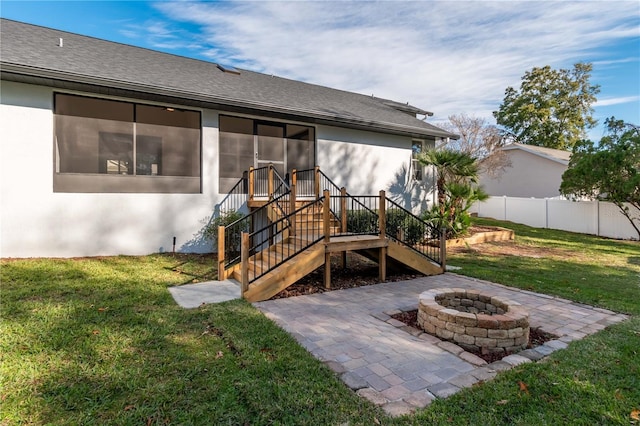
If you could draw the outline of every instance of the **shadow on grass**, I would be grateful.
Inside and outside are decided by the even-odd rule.
[[[184,280],[175,285],[182,285],[205,281],[214,280],[218,280],[217,263],[216,254],[208,253],[206,254],[178,254],[166,255],[170,261],[175,262],[163,269],[179,273]]]
[[[265,424],[276,419],[286,424],[317,424],[320,419],[331,424],[359,421],[372,425],[379,412],[342,386],[330,371],[314,359],[289,336],[247,303],[238,301],[186,311],[176,306],[166,288],[180,276],[170,268],[176,264],[161,255],[142,258],[123,258],[68,260],[42,260],[2,263],[3,329],[0,344],[4,359],[0,368],[2,380],[3,417],[8,423],[95,424]]]

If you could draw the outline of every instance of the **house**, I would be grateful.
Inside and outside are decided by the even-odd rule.
[[[512,143],[501,148],[510,164],[503,172],[495,176],[485,172],[481,173],[479,181],[487,193],[492,196],[502,196],[534,198],[553,198],[561,195],[559,190],[562,180],[562,175],[568,166],[571,155],[570,151],[560,150],[518,143]]]
[[[430,112],[406,104],[160,52],[9,20],[0,20],[1,41],[0,156],[0,257],[62,257],[169,252],[211,252],[210,243],[203,240],[200,232],[213,211],[250,167],[258,168],[271,164],[283,176],[295,169],[310,169],[316,165],[339,186],[346,186],[351,194],[373,194],[384,188],[407,207],[416,209],[433,199],[429,177],[414,160],[415,154],[453,135],[424,121]]]

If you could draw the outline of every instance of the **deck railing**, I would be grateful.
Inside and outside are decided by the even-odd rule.
[[[357,235],[369,235],[389,238],[421,254],[444,268],[445,256],[442,234],[432,223],[426,222],[386,196],[384,190],[378,195],[350,195],[344,188],[340,188],[318,168],[292,172],[290,181],[289,176],[281,177],[272,165],[258,169],[250,169],[247,180],[249,199],[261,193],[268,197],[263,205],[241,219],[219,229],[219,276],[224,279],[228,270],[238,263],[242,263],[243,289],[247,288],[249,284],[300,253],[323,238],[328,242],[332,236]],[[248,259],[253,256],[252,275],[248,271]],[[306,200],[302,206],[295,202]]]
[[[214,208],[214,212],[212,219],[219,217],[224,214],[232,212],[239,212],[244,213],[248,212],[247,206],[249,186],[248,172],[244,172],[243,175],[227,194]]]
[[[243,265],[243,276],[247,273],[247,280],[245,286],[256,280],[283,263],[298,255],[324,237],[318,222],[311,220],[299,220],[294,222],[289,219],[296,216],[300,218],[309,217],[323,209],[324,197],[311,202],[287,215],[274,221],[261,229],[243,234],[243,252],[242,259],[251,257],[255,253],[262,252],[253,258],[252,274],[249,279],[248,265]],[[265,239],[269,239],[269,250],[263,250]]]
[[[226,271],[241,261],[241,241],[242,233],[251,232],[255,225],[268,218],[269,210],[283,201],[288,195],[288,193],[284,193],[263,206],[254,210],[249,214],[225,226],[218,226],[218,271],[219,279],[226,279]],[[262,244],[268,243],[268,237],[266,237]],[[281,216],[286,219],[286,214]]]
[[[249,200],[262,199],[270,199],[278,196],[290,191],[289,176],[287,173],[283,178],[272,163],[267,166],[256,168],[250,167],[248,174],[248,186]]]
[[[441,241],[444,233],[431,223],[423,220],[392,200],[386,198],[385,204],[386,218],[386,235],[390,238],[416,251],[426,257],[439,264],[444,265],[445,257],[441,245],[446,242]]]
[[[316,180],[316,176],[320,168],[316,167],[315,168],[302,170],[293,170],[291,174],[291,184],[292,190],[297,198],[307,198],[305,199],[313,198],[318,199],[320,196],[315,184]],[[294,186],[296,190],[293,191]]]

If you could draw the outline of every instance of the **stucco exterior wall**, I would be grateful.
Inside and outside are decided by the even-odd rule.
[[[492,178],[485,174],[480,176],[480,183],[488,194],[494,196],[548,198],[560,196],[559,188],[562,181],[562,175],[567,168],[567,166],[521,150],[513,150],[505,151],[511,160],[511,165],[500,177]]]
[[[53,88],[2,81],[1,89],[0,124],[2,131],[0,146],[0,257],[66,257],[122,254],[133,255],[172,251],[173,236],[176,236],[176,250],[186,252],[209,252],[212,248],[199,237],[198,233],[220,197],[217,193],[218,136],[216,112],[204,110],[202,115],[203,127],[202,160],[202,194],[175,194],[53,193]]]
[[[317,130],[317,162],[323,171],[339,186],[345,186],[348,192],[355,195],[371,195],[378,194],[380,190],[385,190],[387,196],[417,214],[430,206],[433,200],[433,180],[427,175],[423,182],[412,181],[410,171],[412,148],[412,138],[326,126],[319,126]]]
[[[202,109],[202,194],[102,193],[57,193],[53,191],[54,151],[53,88],[12,82],[1,81],[0,116],[0,257],[69,257],[111,255],[138,255],[171,251],[174,235],[176,239],[176,250],[180,252],[212,252],[211,243],[202,239],[200,232],[225,194],[218,194],[218,111]],[[387,195],[417,213],[431,201],[432,182],[416,183],[409,180],[412,138],[317,125],[316,163],[339,185],[343,185],[353,194],[374,195],[383,188]]]

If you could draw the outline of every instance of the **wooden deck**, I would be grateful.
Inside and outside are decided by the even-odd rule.
[[[261,221],[268,221],[268,225],[254,232],[254,216],[249,214],[251,233],[242,232],[241,262],[225,270],[224,266],[225,242],[225,227],[219,227],[218,245],[219,279],[233,277],[241,283],[243,297],[250,302],[266,300],[324,265],[324,286],[331,289],[331,255],[340,252],[346,260],[346,252],[354,252],[366,256],[379,264],[379,281],[386,281],[387,267],[405,266],[425,275],[440,274],[444,272],[444,251],[430,257],[443,260],[441,265],[434,262],[417,246],[413,247],[404,241],[404,229],[416,221],[423,227],[429,226],[398,205],[387,199],[383,190],[376,196],[350,196],[344,188],[334,188],[333,197],[327,189],[321,192],[318,178],[321,172],[316,167],[315,195],[297,198],[295,173],[289,192],[274,194],[273,170],[269,169],[268,198],[257,196],[253,192],[252,174],[249,172],[249,195],[247,204],[252,211],[256,212],[266,206]],[[394,232],[398,226],[397,240],[389,238],[386,233],[387,205],[394,209]],[[364,216],[364,224],[350,222]],[[371,232],[376,235],[362,235],[364,225],[365,232]],[[397,222],[398,213],[402,214],[402,222]],[[361,231],[350,233],[350,226]]]
[[[443,274],[443,269],[433,262],[409,248],[387,238],[365,235],[331,237],[328,241],[320,240],[295,256],[263,274],[261,263],[268,256],[272,256],[271,264],[277,264],[282,256],[274,246],[262,252],[247,260],[247,277],[252,284],[248,284],[243,294],[244,298],[251,302],[259,301],[268,299],[319,268],[324,266],[324,285],[326,289],[331,289],[331,254],[340,253],[346,254],[349,250],[363,255],[377,262],[379,266],[379,278],[382,283],[386,280],[388,264],[405,266],[425,275]],[[243,281],[241,265],[237,265],[230,275],[239,282]]]

